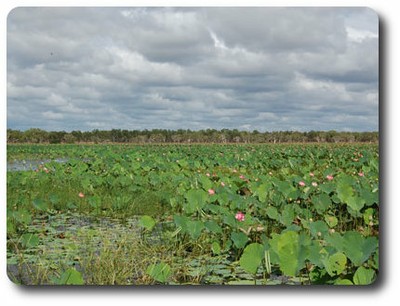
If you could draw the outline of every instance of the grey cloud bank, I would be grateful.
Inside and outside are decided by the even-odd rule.
[[[9,13],[7,27],[7,128],[24,130],[33,127],[49,130],[136,129],[244,129],[264,131],[299,130],[378,131],[378,16],[369,8],[17,8]]]

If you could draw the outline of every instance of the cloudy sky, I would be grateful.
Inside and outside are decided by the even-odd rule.
[[[7,128],[23,130],[35,127],[47,130],[142,129],[229,129],[269,131],[286,130],[299,130],[378,131],[378,16],[372,10],[365,8],[95,8],[56,8],[16,8],[9,14],[7,22]]]

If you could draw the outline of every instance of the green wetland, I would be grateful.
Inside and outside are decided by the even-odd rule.
[[[377,279],[379,271],[379,150],[378,144],[261,144],[119,145],[72,145],[7,145],[7,269],[9,278],[17,284],[30,285],[319,285],[370,285]]]

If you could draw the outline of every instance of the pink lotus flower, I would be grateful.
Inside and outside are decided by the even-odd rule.
[[[240,175],[239,178],[241,179],[245,179],[245,176],[244,175]]]
[[[225,187],[225,183],[223,182],[221,182],[221,186],[224,187]]]
[[[315,187],[319,186],[318,185],[316,182],[312,182],[312,186]]]
[[[363,172],[359,172],[358,174],[361,178],[362,176],[363,178],[364,174]]]
[[[206,176],[209,177],[210,177],[210,173],[206,173]]]
[[[304,181],[301,181],[297,184],[300,184],[298,185],[304,187],[306,185]]]
[[[209,195],[214,195],[215,193],[216,192],[212,189],[209,189],[208,191]]]
[[[312,177],[314,177],[314,174],[315,173],[311,172],[308,174]]]
[[[333,180],[334,177],[331,175],[327,175],[326,177],[329,181]]]
[[[243,222],[245,218],[245,214],[240,211],[236,213],[235,218],[237,220],[241,222]]]
[[[81,192],[77,195],[81,198],[84,198],[86,196]]]

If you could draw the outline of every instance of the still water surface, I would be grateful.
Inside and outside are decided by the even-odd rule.
[[[64,163],[68,161],[70,159],[66,158],[56,158],[58,159],[49,160],[51,159],[43,160],[22,160],[8,161],[7,164],[7,171],[28,171],[33,170],[33,171],[39,168],[39,167],[51,162]]]

